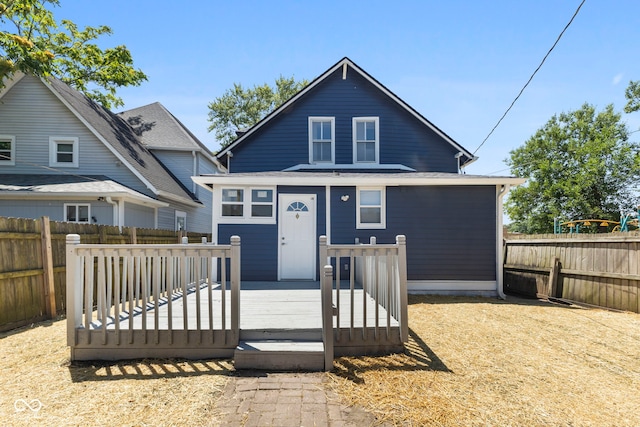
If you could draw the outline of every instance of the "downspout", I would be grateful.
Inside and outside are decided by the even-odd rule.
[[[503,196],[507,194],[510,188],[510,185],[506,184],[501,186],[496,186],[496,225],[497,229],[496,248],[496,274],[497,292],[500,299],[506,300],[506,296],[504,292],[504,246],[503,242],[504,238],[503,225]]]
[[[192,149],[193,165],[193,176],[198,176],[197,165],[197,158],[196,151]],[[196,195],[198,185],[192,179],[192,190],[193,194],[197,196],[197,193]]]
[[[107,196],[106,198],[105,196],[105,201],[113,206],[113,216],[114,222],[113,220],[113,225],[118,227],[121,232],[122,228],[122,225],[120,221],[119,208],[119,202],[117,201],[113,201],[111,197]]]

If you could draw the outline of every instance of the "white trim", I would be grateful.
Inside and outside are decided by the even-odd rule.
[[[411,294],[428,294],[451,295],[464,295],[487,296],[497,296],[497,285],[496,281],[472,281],[450,280],[407,280],[407,292]]]
[[[356,229],[386,229],[386,188],[382,187],[356,187]],[[360,212],[361,207],[360,202],[360,191],[379,191],[381,200],[380,203],[380,223],[361,223]],[[376,207],[375,205],[370,207]]]
[[[309,164],[316,164],[331,165],[335,164],[335,147],[336,143],[335,130],[335,117],[325,116],[309,116],[308,119],[308,126],[309,148]],[[328,120],[331,124],[331,137],[330,141],[331,145],[331,161],[318,160],[314,160],[313,155],[314,152],[313,147],[314,142],[313,133],[313,123],[320,122],[327,122]],[[321,141],[326,142],[324,139]]]
[[[78,137],[49,136],[49,166],[58,168],[63,167],[72,167],[76,168],[79,167],[79,141]],[[60,162],[57,160],[58,150],[58,144],[72,144],[72,162]]]
[[[303,96],[321,83],[341,67],[348,65],[377,88],[428,127],[450,144],[458,151],[462,151],[470,160],[464,165],[468,165],[478,159],[472,153],[465,149],[444,133],[419,113],[382,85],[367,73],[356,65],[348,58],[345,57],[314,80],[303,89],[271,113],[228,146],[218,153],[217,157],[220,158],[244,140],[257,131],[274,117],[285,110]]]
[[[498,177],[449,174],[445,176],[416,177],[411,174],[401,174],[385,176],[381,174],[374,175],[365,173],[358,175],[344,175],[336,174],[319,177],[312,174],[306,177],[304,173],[300,173],[293,175],[272,175],[274,176],[255,174],[221,174],[192,177],[199,185],[209,188],[207,184],[227,186],[250,186],[258,182],[265,185],[276,186],[282,185],[311,186],[326,185],[335,186],[383,186],[387,187],[394,186],[467,186],[489,185],[493,186],[506,184],[517,185],[524,183],[526,179],[513,177]]]
[[[353,156],[352,160],[354,165],[356,164],[361,165],[363,164],[368,165],[375,165],[380,163],[380,152],[379,148],[380,146],[379,123],[379,117],[352,117],[352,148]],[[359,161],[357,158],[358,154],[357,149],[357,124],[362,123],[371,122],[372,120],[374,123],[374,127],[375,137],[374,141],[375,147],[374,151],[375,159],[374,161]]]
[[[349,170],[353,169],[362,170],[364,165],[360,164],[330,164],[332,165],[324,164],[300,164],[284,169],[283,172],[290,172],[302,170],[333,170],[337,169],[344,170]],[[390,164],[368,163],[365,169],[382,170],[394,170],[415,172],[417,170],[401,164]]]
[[[63,203],[63,217],[65,222],[79,223],[84,224],[91,224],[91,203]],[[75,207],[76,211],[76,221],[69,221],[67,214],[67,208],[71,206]],[[87,213],[87,221],[78,221],[79,215],[79,208],[85,206],[88,208]]]
[[[331,186],[325,186],[325,235],[327,239],[327,244],[331,244]]]
[[[10,142],[10,159],[8,160],[4,159],[0,159],[0,166],[11,166],[15,165],[16,147],[16,137],[11,135],[0,135],[0,142]]]
[[[219,206],[217,212],[213,212],[218,224],[276,224],[276,198],[277,192],[275,187],[253,186],[231,186],[225,185],[219,187],[219,194],[218,199],[219,203],[214,203],[214,206]],[[242,202],[222,202],[222,192],[225,190],[243,190],[243,196]],[[222,207],[226,204],[231,204],[242,205],[243,209],[243,216],[222,216]],[[272,209],[270,217],[255,217],[251,216],[251,209],[252,205],[270,205]],[[252,197],[253,190],[266,190],[272,192],[272,200],[270,203],[266,202],[253,202]]]

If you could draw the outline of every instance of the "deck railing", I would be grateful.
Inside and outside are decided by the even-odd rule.
[[[78,331],[87,331],[82,340],[89,345],[97,330],[103,344],[134,344],[135,339],[158,344],[161,334],[170,346],[174,340],[174,334],[179,334],[187,344],[192,330],[201,342],[205,335],[212,344],[216,335],[225,341],[231,336],[233,341],[223,345],[236,346],[239,335],[240,237],[232,236],[230,245],[194,244],[176,244],[154,245],[131,244],[127,245],[80,244],[80,235],[71,234],[67,236],[67,344],[73,349],[78,343]],[[187,302],[187,295],[196,300],[195,304]],[[216,280],[218,267],[220,281]],[[226,270],[229,259],[230,271]]]
[[[376,244],[374,239],[368,244],[327,244],[326,236],[321,236],[319,246],[320,266],[335,264],[335,278],[332,273],[331,283],[326,279],[327,269],[322,272],[324,287],[334,288],[333,298],[323,302],[323,318],[326,313],[335,313],[337,329],[336,334],[336,341],[341,341],[343,329],[349,331],[348,340],[354,340],[357,333],[362,333],[361,340],[368,340],[369,329],[373,329],[373,341],[379,341],[384,330],[388,339],[393,328],[398,328],[402,342],[406,342],[408,338],[407,299],[406,239],[404,235],[398,235],[395,244]],[[346,291],[348,310],[343,310],[341,298],[341,287]],[[348,287],[342,284],[342,266],[346,266],[348,273]],[[356,290],[359,286],[364,290],[361,302],[356,302]],[[367,311],[369,299],[375,301],[373,317]],[[349,319],[341,319],[342,313],[349,313]],[[356,311],[360,317],[356,319]],[[361,304],[361,308],[355,306]]]

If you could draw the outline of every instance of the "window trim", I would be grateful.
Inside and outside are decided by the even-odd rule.
[[[386,229],[386,187],[356,187],[356,229]],[[360,195],[361,191],[380,191],[381,198],[380,203],[380,223],[361,223],[361,215],[360,213],[361,209],[360,200],[361,196]],[[370,207],[376,207],[374,206],[367,206]]]
[[[184,218],[184,227],[183,231],[187,232],[187,213],[183,211],[178,211],[177,209],[174,213],[175,222],[174,225],[175,230],[173,231],[181,231],[181,230],[178,229],[178,221],[180,218]]]
[[[64,222],[84,224],[91,224],[92,217],[91,216],[91,203],[64,203],[63,208],[63,214]],[[88,209],[87,221],[79,221],[77,218],[76,221],[69,221],[67,214],[67,208],[70,206],[74,206],[76,209],[76,217],[79,218],[79,213],[78,208],[85,205]]]
[[[226,186],[220,187],[219,195],[220,205],[217,216],[219,223],[224,224],[240,223],[263,224],[276,224],[276,202],[277,194],[276,187],[254,186],[239,186]],[[243,190],[243,195],[242,202],[222,202],[222,194],[224,190]],[[243,216],[223,216],[222,211],[223,204],[229,204],[242,205],[243,209]],[[271,202],[252,201],[253,190],[267,190],[271,191]],[[272,207],[271,212],[271,216],[252,216],[252,205],[261,205],[259,206],[269,205]]]
[[[53,136],[49,136],[49,166],[54,167],[79,167],[79,157],[78,159],[79,148],[78,137],[71,137]],[[72,143],[72,162],[57,162],[57,146],[61,143]]]
[[[11,166],[15,165],[15,157],[16,145],[15,136],[11,135],[0,135],[0,141],[6,142],[10,142],[11,146],[10,147],[10,159],[8,160],[4,159],[0,159],[0,165],[4,165]]]
[[[308,116],[308,132],[309,154],[309,164],[335,164],[335,142],[336,138],[335,133],[335,117],[331,116]],[[325,122],[330,120],[331,126],[331,161],[315,161],[313,158],[313,123],[318,122]]]
[[[380,164],[379,146],[380,148],[379,117],[369,116],[365,116],[363,117],[352,117],[352,143],[353,159],[352,157],[353,164]],[[357,151],[357,123],[362,122],[370,122],[372,121],[374,122],[375,134],[375,161],[367,161],[363,160],[361,161],[357,159],[358,154]]]

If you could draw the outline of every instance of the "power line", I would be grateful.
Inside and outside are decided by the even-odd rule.
[[[475,151],[473,153],[474,155],[485,143],[502,121],[520,97],[526,88],[540,69],[550,54],[556,46],[565,32],[569,27],[585,2],[587,0],[583,0],[577,8],[570,20],[561,32],[552,46],[548,51],[538,66],[507,109],[499,120]]]

